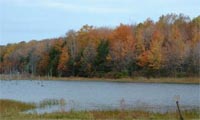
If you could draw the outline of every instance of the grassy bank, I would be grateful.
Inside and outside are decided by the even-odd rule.
[[[24,103],[16,101],[10,100],[0,100],[0,119],[3,120],[28,120],[26,119],[33,120],[58,120],[56,119],[65,120],[69,120],[73,119],[73,120],[77,119],[80,120],[84,119],[85,120],[95,120],[93,119],[102,120],[108,119],[117,120],[148,120],[152,119],[169,120],[178,120],[179,117],[177,112],[157,113],[133,110],[117,110],[97,111],[79,111],[61,112],[47,113],[43,114],[39,114],[33,113],[34,114],[29,114],[21,113],[24,111],[29,109],[33,109],[35,106],[32,104]],[[200,111],[198,110],[191,110],[189,111],[184,111],[182,112],[184,119],[190,120],[199,119],[200,117]]]
[[[136,77],[132,78],[129,77],[125,78],[114,79],[108,78],[95,78],[77,77],[51,77],[45,76],[39,77],[41,76],[22,75],[10,75],[0,74],[0,79],[3,80],[58,80],[75,81],[101,81],[118,82],[127,82],[144,83],[175,83],[192,84],[200,84],[200,78],[196,77],[188,77],[178,78],[172,77],[154,78]]]
[[[0,116],[2,117],[6,116],[10,116],[18,114],[20,112],[21,112],[32,109],[36,108],[36,107],[35,105],[30,103],[28,104],[29,103],[24,103],[17,101],[4,99],[0,99]]]

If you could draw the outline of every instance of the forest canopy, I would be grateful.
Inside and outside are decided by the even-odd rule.
[[[64,37],[43,40],[39,41],[33,40],[29,42],[22,42],[14,44],[8,44],[4,46],[0,46],[0,74],[27,74],[45,76],[64,76],[99,77],[107,77],[111,78],[143,76],[150,77],[168,77],[200,76],[200,15],[191,20],[189,17],[182,14],[177,15],[175,14],[168,14],[160,17],[158,21],[155,22],[150,19],[138,24],[121,24],[115,28],[103,27],[95,27],[88,25],[84,25],[79,31],[69,30]]]

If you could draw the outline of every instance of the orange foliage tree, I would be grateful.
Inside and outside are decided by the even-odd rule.
[[[121,24],[121,25],[114,30],[110,36],[110,42],[109,40],[110,46],[110,51],[109,55],[111,56],[112,60],[114,63],[115,68],[117,71],[121,71],[126,70],[128,65],[129,65],[130,61],[133,60],[134,56],[135,44],[135,39],[133,35],[132,27],[130,26]]]
[[[59,74],[59,76],[63,76],[67,71],[68,69],[69,55],[68,50],[65,46],[63,49],[62,47],[62,51],[59,59],[58,67],[57,67]]]

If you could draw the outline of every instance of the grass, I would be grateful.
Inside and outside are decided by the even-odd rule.
[[[131,77],[115,79],[105,78],[94,78],[76,77],[51,77],[45,76],[41,77],[39,76],[21,75],[12,75],[0,74],[0,79],[3,80],[57,80],[74,81],[100,81],[117,82],[125,82],[142,83],[169,83],[186,84],[200,84],[200,78],[198,77],[187,77],[179,78],[171,77],[153,78],[138,77],[130,78]]]
[[[23,103],[18,101],[5,99],[0,99],[0,114],[1,118],[3,116],[8,116],[18,114],[20,112],[21,112],[32,109],[36,108],[34,104],[28,103]]]
[[[20,102],[11,100],[0,100],[0,119],[3,120],[59,120],[95,120],[144,120],[178,120],[179,118],[177,112],[157,113],[143,111],[135,110],[106,110],[82,111],[59,112],[40,114],[35,113],[29,114],[21,113],[26,110],[35,108],[34,104]],[[200,119],[200,110],[190,110],[188,111],[182,111],[182,114],[185,120],[196,120]]]
[[[40,108],[44,108],[48,106],[50,106],[48,107],[55,105],[59,105],[63,106],[67,104],[66,103],[64,99],[58,99],[60,100],[56,99],[45,99],[39,103],[38,107]]]

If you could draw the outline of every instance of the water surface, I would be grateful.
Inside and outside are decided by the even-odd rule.
[[[136,83],[131,83],[109,82],[87,81],[50,81],[46,80],[42,81],[38,80],[0,80],[0,98],[7,99],[12,99],[27,102],[34,102],[38,103],[45,99],[64,99],[68,103],[64,107],[65,110],[72,110],[70,109],[79,110],[83,110],[106,109],[134,109],[132,108],[151,110],[163,110],[167,111],[176,109],[175,96],[181,97],[179,101],[182,108],[185,109],[199,107],[200,101],[200,85],[194,84],[174,84]],[[55,106],[47,109],[36,109],[40,112],[56,111],[62,108],[59,106]]]

